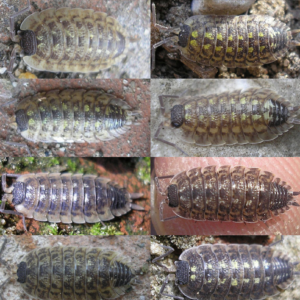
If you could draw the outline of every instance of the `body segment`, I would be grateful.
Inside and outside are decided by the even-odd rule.
[[[28,140],[36,142],[75,142],[79,143],[86,142],[94,142],[98,140],[107,141],[119,137],[130,129],[135,120],[136,113],[132,109],[126,102],[100,90],[78,90],[66,89],[61,91],[57,90],[53,90],[48,92],[42,92],[24,99],[17,105],[15,113],[17,126],[22,136]]]
[[[24,257],[18,267],[17,275],[22,287],[27,294],[42,300],[72,300],[76,299],[85,300],[115,299],[123,295],[130,286],[135,273],[122,257],[118,256],[116,252],[95,248],[71,247],[46,247],[32,251]]]
[[[221,221],[244,222],[254,223],[260,220],[265,221],[290,209],[290,206],[300,206],[293,197],[299,194],[299,192],[293,192],[291,188],[288,184],[267,171],[262,171],[258,168],[246,168],[242,166],[231,167],[229,166],[209,166],[204,168],[195,168],[179,173],[172,178],[167,188],[166,192],[161,194],[167,195],[166,202],[161,202],[168,204],[176,215],[183,218],[201,221]],[[161,221],[164,221],[162,211],[163,207],[161,205]]]

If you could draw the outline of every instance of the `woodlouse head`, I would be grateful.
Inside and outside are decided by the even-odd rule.
[[[172,126],[176,127],[180,127],[183,123],[184,117],[184,106],[182,105],[176,105],[172,107],[171,112],[171,122]]]
[[[22,109],[15,111],[15,120],[17,124],[17,126],[20,131],[20,132],[28,130],[28,119],[26,114],[24,110]]]
[[[178,36],[179,40],[178,41],[179,46],[184,47],[186,47],[188,44],[190,32],[190,26],[189,26],[185,24],[180,27],[180,31]]]
[[[23,31],[18,31],[18,33],[20,37],[20,45],[22,49],[21,56],[23,55],[26,56],[31,56],[35,54],[37,50],[37,40],[34,32],[30,30],[21,30]]]
[[[26,270],[27,266],[26,262],[24,262],[22,261],[18,266],[17,273],[17,277],[18,277],[17,281],[21,283],[25,283],[26,281]]]
[[[189,279],[190,268],[188,262],[186,261],[175,261],[176,271],[176,280],[178,285],[184,285],[188,283]]]
[[[169,206],[172,207],[177,207],[178,205],[178,196],[177,185],[173,184],[168,186],[168,194]]]

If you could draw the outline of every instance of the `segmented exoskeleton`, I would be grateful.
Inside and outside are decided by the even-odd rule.
[[[2,174],[2,188],[5,193],[3,197],[0,212],[18,215],[22,216],[25,230],[25,218],[32,218],[39,221],[47,221],[57,223],[61,222],[66,223],[96,223],[100,222],[105,226],[102,221],[107,221],[123,215],[133,209],[138,210],[145,210],[140,206],[132,203],[132,199],[142,198],[143,194],[137,193],[129,194],[126,188],[122,188],[117,184],[106,178],[98,177],[94,175],[49,173],[37,173],[35,174]],[[5,210],[5,202],[14,204],[16,211]],[[10,186],[7,185],[7,178],[16,178],[16,181]]]
[[[181,172],[175,175],[159,177],[155,178],[158,190],[161,194],[168,197],[160,203],[160,219],[164,222],[163,211],[164,204],[168,204],[178,217],[200,221],[221,221],[244,222],[254,223],[260,220],[266,221],[290,209],[289,205],[296,206],[300,206],[293,197],[300,194],[300,192],[293,192],[290,186],[279,178],[275,178],[273,174],[267,171],[263,171],[258,168],[247,168],[243,166],[238,166],[234,167],[228,166],[209,166],[202,168],[200,167]],[[172,178],[165,192],[160,189],[159,180],[165,178]]]
[[[152,10],[153,17],[152,24],[152,49],[154,50],[161,45],[169,52],[177,52],[180,60],[200,76],[206,78],[214,77],[217,71],[215,67],[225,66],[229,68],[246,68],[250,66],[258,66],[271,63],[284,56],[288,49],[294,46],[299,46],[299,42],[292,39],[292,35],[299,33],[299,29],[291,31],[287,25],[276,19],[270,16],[256,15],[244,15],[240,16],[220,15],[199,15],[190,17],[178,28],[169,28],[156,24],[155,11],[155,7],[153,3]],[[152,66],[153,70],[155,66],[155,60],[154,51],[152,51]]]
[[[95,12],[91,9],[71,8],[63,8],[57,9],[51,8],[29,15],[22,23],[17,35],[15,35],[15,27],[14,20],[19,15],[30,9],[30,4],[28,0],[28,6],[10,18],[10,31],[12,40],[18,43],[15,47],[11,56],[10,64],[8,70],[9,76],[13,79],[12,71],[16,53],[20,53],[24,58],[25,63],[34,69],[55,72],[81,72],[86,73],[93,72],[97,72],[101,69],[105,69],[110,67],[124,57],[124,52],[126,48],[126,35],[124,30],[115,19],[102,12]]]
[[[66,89],[61,91],[57,90],[37,93],[22,100],[16,105],[15,116],[13,119],[17,124],[18,129],[22,136],[28,140],[35,142],[44,142],[48,143],[55,142],[81,143],[85,142],[108,141],[121,136],[129,130],[130,130],[133,124],[137,124],[136,119],[140,112],[134,110],[124,101],[116,97],[101,90]]]
[[[184,143],[189,143],[201,146],[209,146],[243,144],[256,144],[273,140],[289,130],[295,124],[300,124],[300,120],[296,118],[299,106],[292,107],[289,102],[275,92],[269,89],[259,88],[252,88],[243,92],[240,90],[218,94],[213,94],[205,96],[191,97],[182,97],[171,95],[163,95],[159,96],[161,108],[161,114],[167,121],[161,122],[154,136],[155,139],[175,147],[187,155],[186,153],[175,144],[159,138],[159,133],[162,127],[173,127],[175,135],[179,137]],[[175,102],[169,112],[165,110],[164,98],[179,98]]]
[[[300,275],[300,272],[295,272],[293,267],[300,262],[292,263],[288,255],[275,250],[271,246],[265,247],[255,244],[251,245],[237,244],[226,245],[220,244],[202,245],[185,250],[179,257],[179,261],[175,261],[176,271],[176,282],[181,293],[189,299],[222,299],[264,299],[269,296],[273,296],[279,294],[281,289],[287,289],[294,279],[294,275]],[[160,294],[174,298],[183,300],[185,298],[177,296],[163,293],[166,285],[171,276],[169,275],[166,279],[160,291]],[[157,261],[174,251],[173,247],[164,247],[170,250],[165,254],[153,260],[153,262],[162,267],[164,266]]]
[[[85,300],[115,299],[124,294],[134,281],[135,272],[129,265],[124,258],[120,257],[117,253],[99,248],[69,247],[46,247],[38,249],[32,251],[23,258],[18,267],[17,275],[22,287],[27,294],[35,298],[43,300],[63,300],[72,300],[76,299]]]

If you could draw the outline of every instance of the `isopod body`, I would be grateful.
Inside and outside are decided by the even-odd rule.
[[[181,172],[174,176],[171,180],[164,195],[168,198],[161,203],[161,211],[165,202],[171,207],[176,215],[183,218],[204,221],[222,221],[245,222],[253,223],[259,221],[265,221],[290,209],[289,205],[296,206],[300,206],[293,197],[300,192],[293,192],[290,186],[279,178],[275,178],[273,174],[267,171],[263,171],[258,168],[246,168],[242,166],[238,166],[232,167],[227,165],[218,167],[214,166],[200,167]],[[163,221],[162,210],[161,212],[161,220]]]
[[[294,275],[299,275],[299,272],[294,272],[294,263],[291,262],[288,255],[272,249],[272,247],[264,247],[260,245],[231,244],[231,245],[216,244],[214,245],[202,245],[185,250],[179,257],[179,261],[175,261],[176,271],[176,282],[182,294],[191,299],[264,299],[269,296],[273,296],[279,294],[281,289],[286,289],[294,281]]]
[[[135,275],[134,270],[126,263],[124,258],[120,257],[117,253],[99,248],[69,247],[47,247],[38,249],[32,251],[23,258],[18,267],[17,275],[23,289],[29,295],[42,300],[73,300],[75,299],[86,300],[115,299],[123,295],[130,286]]]
[[[85,142],[107,141],[119,137],[130,129],[135,121],[136,112],[124,101],[100,90],[78,90],[66,89],[61,91],[57,90],[37,93],[22,100],[16,105],[15,118],[20,134],[26,139],[35,142],[66,142],[70,143],[75,142],[80,143]]]
[[[138,205],[132,203],[132,199],[140,198],[143,194],[129,194],[126,188],[122,188],[117,184],[106,178],[98,177],[94,175],[49,173],[37,173],[35,174],[26,174],[22,175],[16,174],[2,174],[2,183],[5,194],[3,199],[14,205],[18,215],[40,221],[71,223],[94,223],[111,220],[118,216],[122,216],[132,209],[144,210]],[[7,177],[17,177],[16,181],[9,187],[6,186]],[[3,200],[0,212],[4,209],[5,202]],[[10,211],[4,211],[5,212],[10,213]]]
[[[219,94],[213,94],[205,96],[187,97],[170,96],[170,97],[179,98],[169,112],[164,113],[164,117],[171,121],[162,122],[160,127],[163,125],[171,126],[175,129],[174,134],[180,138],[183,142],[195,144],[201,146],[221,145],[248,144],[256,144],[272,140],[286,132],[296,124],[300,122],[296,117],[299,106],[294,107],[290,106],[288,101],[281,97],[275,92],[269,89],[263,89],[252,88],[245,91],[238,90]],[[158,132],[155,137],[157,138]]]
[[[228,16],[200,15],[202,16],[193,16],[186,20],[180,29],[175,29],[179,36],[172,39],[175,48],[178,48],[183,56],[190,60],[205,66],[217,67],[224,66],[231,68],[239,67],[244,68],[251,66],[257,66],[270,63],[277,60],[285,54],[292,43],[292,35],[290,29],[283,23],[269,16],[254,15]]]
[[[81,72],[86,73],[93,72],[97,72],[101,69],[105,69],[116,63],[121,59],[126,48],[126,39],[124,30],[115,19],[102,12],[95,12],[91,9],[69,8],[64,7],[59,9],[50,8],[30,15],[23,21],[20,28],[21,30],[15,40],[20,40],[20,46],[17,45],[16,52],[20,52],[24,57],[25,63],[34,69],[55,72]]]

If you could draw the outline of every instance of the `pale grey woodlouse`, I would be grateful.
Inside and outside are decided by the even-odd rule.
[[[96,223],[100,222],[105,226],[103,222],[125,214],[132,210],[144,210],[144,208],[136,204],[132,203],[132,199],[139,199],[144,195],[140,193],[134,193],[130,194],[126,189],[121,187],[107,178],[98,177],[94,175],[49,173],[37,173],[35,174],[2,174],[2,187],[4,194],[1,205],[0,212],[22,216],[24,228],[26,231],[25,218],[32,218],[39,221],[47,221],[57,223]],[[5,206],[6,202],[13,204],[17,211],[5,210]],[[12,185],[8,186],[7,182],[7,178],[16,179]]]
[[[168,246],[162,246],[168,249],[168,252],[154,259],[152,262],[168,271],[176,274],[167,276],[159,292],[161,295],[178,299],[183,300],[183,297],[171,294],[163,293],[169,280],[174,280],[180,291],[183,295],[190,299],[204,300],[205,299],[217,299],[221,300],[228,299],[264,299],[269,296],[274,296],[279,294],[281,289],[286,289],[290,286],[294,279],[294,275],[300,275],[300,272],[294,271],[294,267],[300,262],[292,262],[288,254],[280,252],[272,247],[279,242],[275,242],[267,247],[255,244],[251,245],[239,244],[223,245],[225,244],[203,245],[197,246],[183,251],[179,258],[179,261],[175,261],[176,270],[169,269],[158,261],[162,259],[174,251],[174,249]]]

